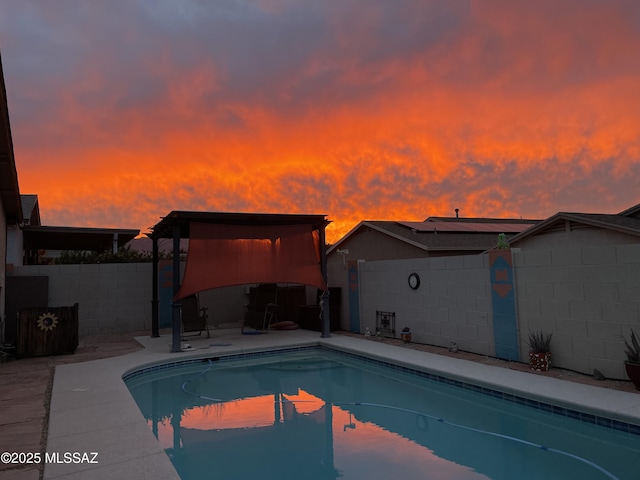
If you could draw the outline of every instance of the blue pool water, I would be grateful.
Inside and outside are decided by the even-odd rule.
[[[615,427],[598,425],[601,421],[586,414],[587,422],[569,415],[552,414],[553,407],[530,408],[525,400],[482,393],[423,377],[404,369],[395,369],[350,355],[321,349],[306,350],[245,358],[239,356],[192,362],[186,365],[134,373],[125,377],[129,390],[183,480],[208,479],[387,479],[391,478],[468,480],[477,479],[528,479],[635,480],[639,479],[640,436],[619,423]]]

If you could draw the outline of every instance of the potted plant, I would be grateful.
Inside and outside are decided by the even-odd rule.
[[[527,342],[530,348],[529,353],[529,361],[531,370],[538,371],[548,371],[551,366],[551,354],[550,345],[552,334],[546,334],[542,330],[538,331],[530,331]]]
[[[401,338],[405,344],[411,342],[411,332],[409,327],[404,327],[401,332]]]
[[[629,340],[625,337],[623,338],[625,345],[625,352],[627,359],[625,362],[625,369],[628,376],[631,381],[638,390],[640,390],[640,338],[632,328]]]

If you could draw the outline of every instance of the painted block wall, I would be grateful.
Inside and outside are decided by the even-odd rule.
[[[445,257],[369,262],[360,263],[361,330],[368,328],[376,332],[376,310],[395,312],[396,322],[396,338],[405,326],[411,329],[413,342],[449,347],[454,341],[460,349],[490,356],[495,355],[494,335],[491,320],[491,301],[490,278],[488,270],[488,257],[484,255]],[[413,291],[408,284],[408,277],[413,271],[419,274],[421,280],[420,287]]]
[[[406,259],[425,258],[429,257],[429,252],[416,246],[397,241],[387,235],[373,229],[366,229],[350,237],[339,248],[348,250],[350,254],[338,254],[335,250],[327,256],[327,274],[329,287],[341,288],[342,296],[340,315],[340,323],[343,330],[351,331],[350,320],[350,309],[359,307],[351,307],[349,297],[349,272],[347,266],[349,261],[357,261],[365,257],[369,261],[378,261],[402,258]]]
[[[609,378],[627,379],[623,369],[624,354],[622,339],[633,327],[640,333],[640,245],[615,246],[513,251],[520,360],[526,362],[528,349],[526,342],[527,331],[541,329],[553,333],[553,362],[555,366],[589,374],[596,368]],[[460,349],[484,355],[495,356],[492,300],[488,254],[477,255],[360,262],[359,270],[361,333],[368,327],[375,332],[376,310],[396,312],[396,332],[407,326],[411,328],[414,342],[449,347],[455,341]],[[80,304],[80,335],[151,330],[151,263],[141,264],[69,265],[53,266],[17,266],[14,275],[49,275],[49,306]],[[242,304],[246,303],[246,292],[239,290],[202,294],[201,303],[216,314],[209,322],[214,325],[241,321]],[[341,286],[346,293],[348,273],[342,264],[331,264],[328,269],[330,286]],[[417,291],[409,289],[407,278],[413,271],[421,276],[421,285]],[[348,311],[342,311],[342,329],[348,329]]]
[[[328,287],[339,287],[343,293],[342,298],[340,314],[340,319],[341,329],[345,330],[349,330],[349,278],[349,273],[346,261],[343,263],[341,258],[340,261],[327,264]]]
[[[519,360],[518,324],[515,297],[515,288],[512,250],[506,249],[496,249],[488,253],[492,300],[492,321],[494,333],[495,349],[495,356],[501,359],[515,361]]]
[[[515,251],[517,303],[520,330],[521,360],[526,361],[526,340],[529,330],[542,330],[553,333],[552,344],[552,365],[588,374],[597,369],[609,378],[626,379],[623,364],[625,358],[621,335],[629,335],[631,327],[640,332],[640,245],[620,245],[614,246]]]
[[[15,275],[41,275],[49,277],[49,306],[66,306],[79,303],[79,337],[96,334],[121,333],[146,330],[151,331],[151,289],[152,267],[151,263],[129,263],[125,264],[61,265],[33,266],[21,266],[15,268]]]
[[[528,363],[528,347],[526,340],[530,330],[543,330],[552,334],[552,362],[555,366],[587,374],[597,369],[608,378],[625,379],[623,335],[629,335],[631,327],[640,333],[640,244],[601,247],[561,248],[542,250],[513,251],[517,323],[520,361]],[[488,255],[368,262],[360,263],[361,313],[361,331],[368,327],[375,332],[376,310],[396,312],[396,332],[407,326],[412,329],[413,341],[447,347],[455,341],[462,350],[492,356],[496,355],[492,319],[493,315]],[[421,276],[421,286],[416,292],[408,288],[407,277],[413,270]]]
[[[49,306],[66,306],[79,303],[79,334],[81,338],[88,335],[151,331],[152,299],[152,263],[129,263],[122,264],[45,265],[41,266],[20,266],[14,268],[14,275],[40,275],[49,277]],[[200,306],[207,308],[209,328],[225,328],[240,327],[244,319],[245,306],[249,301],[248,288],[244,286],[233,286],[200,293]],[[171,305],[163,303],[161,298],[160,308],[166,308],[165,316],[171,317]],[[181,268],[184,274],[184,261]],[[161,320],[164,312],[160,312]]]

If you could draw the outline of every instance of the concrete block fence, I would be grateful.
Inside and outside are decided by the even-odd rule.
[[[552,334],[552,362],[555,366],[589,374],[596,369],[609,378],[626,379],[623,364],[625,358],[622,338],[633,328],[640,332],[640,245],[573,248],[525,251],[512,250],[515,311],[515,351],[515,358],[511,358],[499,344],[504,337],[497,330],[498,320],[502,319],[496,305],[496,288],[488,254],[467,256],[362,262],[358,264],[359,311],[361,333],[367,328],[376,332],[376,311],[395,312],[396,338],[404,326],[411,328],[413,341],[447,347],[456,344],[460,349],[480,354],[528,362],[527,336],[530,330],[542,330]],[[413,271],[422,278],[418,290],[410,289],[407,279]],[[329,272],[338,284],[344,275],[339,265],[332,265]],[[496,277],[507,279],[507,273]]]
[[[516,284],[520,338],[524,353],[526,335],[529,330],[544,330],[553,333],[552,346],[552,363],[557,366],[589,374],[596,369],[608,377],[626,379],[623,364],[625,358],[622,337],[629,335],[631,327],[640,333],[640,245],[622,245],[618,246],[571,248],[531,252],[514,252],[514,263],[516,267]]]
[[[484,355],[528,362],[527,334],[531,330],[543,330],[553,334],[552,345],[553,365],[589,374],[596,368],[609,378],[626,378],[623,367],[624,355],[622,337],[635,328],[640,334],[640,245],[572,248],[524,251],[512,250],[512,265],[492,264],[488,254],[412,259],[358,262],[355,274],[342,261],[328,262],[329,286],[342,288],[342,329],[364,332],[366,328],[376,332],[376,311],[395,312],[395,337],[405,326],[411,328],[413,341],[447,347],[456,344],[459,349]],[[102,333],[119,333],[151,329],[151,264],[64,265],[15,267],[13,275],[49,276],[49,306],[79,305],[80,336]],[[235,289],[202,293],[201,304],[210,308],[211,324],[223,324],[241,321],[242,304],[246,301],[246,291]],[[415,291],[408,286],[408,276],[414,272],[421,277],[420,287]],[[509,322],[514,322],[513,336],[508,329]],[[509,300],[513,303],[513,317],[509,312]],[[357,305],[349,305],[350,299],[357,299]],[[506,298],[507,304],[495,305]]]
[[[464,256],[364,262],[359,264],[360,290],[361,328],[376,331],[376,311],[394,312],[396,337],[404,327],[410,327],[412,334],[412,341],[452,348],[454,342],[459,349],[491,356],[495,356],[495,345],[492,318],[492,310],[488,256]],[[417,273],[420,277],[420,286],[415,291],[409,287],[408,278],[411,273]]]
[[[48,306],[53,307],[79,304],[79,338],[89,335],[102,334],[119,334],[131,332],[147,331],[151,332],[152,310],[152,263],[124,263],[122,264],[96,264],[21,266],[14,267],[12,275],[23,276],[47,276],[49,280]],[[211,328],[240,327],[244,317],[245,305],[248,301],[249,289],[244,286],[232,286],[204,292],[199,295],[200,306],[207,308],[208,322]],[[160,328],[171,328],[171,316],[172,278],[171,273],[161,269],[159,273],[159,320]],[[184,261],[180,267],[183,274],[185,265]]]
[[[98,334],[111,334],[147,330],[151,331],[152,265],[148,263],[125,263],[121,264],[97,264],[22,266],[14,267],[14,275],[27,276],[49,276],[48,306],[55,307],[79,304],[79,336]]]

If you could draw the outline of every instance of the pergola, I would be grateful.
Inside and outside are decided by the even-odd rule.
[[[148,237],[152,239],[153,247],[152,306],[152,337],[159,337],[158,290],[159,239],[173,239],[173,249],[172,352],[181,352],[180,299],[190,294],[218,287],[263,282],[266,277],[274,283],[279,282],[299,283],[323,287],[322,337],[330,337],[329,293],[327,286],[326,245],[325,227],[330,223],[324,215],[172,211],[151,229]],[[292,256],[287,256],[291,246],[304,248],[309,254],[310,242],[314,242],[318,261],[315,265],[308,264],[298,268],[294,264],[302,259],[299,252]],[[181,285],[180,272],[180,240],[184,238],[190,239],[190,248],[184,280],[185,285]],[[245,257],[260,258],[264,256],[270,260],[251,265]],[[221,261],[226,268],[220,268]]]

